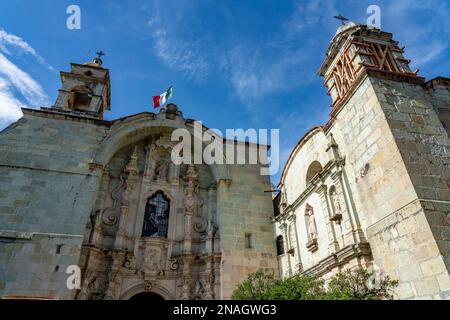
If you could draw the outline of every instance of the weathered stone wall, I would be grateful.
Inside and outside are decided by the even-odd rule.
[[[443,126],[430,97],[420,85],[377,79],[373,79],[372,82],[383,109],[415,191],[420,201],[422,210],[416,218],[417,230],[410,230],[410,235],[415,234],[414,247],[421,247],[422,251],[425,243],[432,248],[428,250],[428,257],[424,255],[417,257],[409,255],[409,262],[421,268],[411,285],[417,292],[416,296],[422,297],[433,296],[449,299],[450,295],[450,280],[449,276],[450,264],[450,223],[447,216],[450,212],[450,140]],[[439,253],[437,253],[433,244],[429,244],[430,241],[436,243],[439,249]],[[423,237],[420,242],[418,238],[419,234]]]
[[[65,286],[67,276],[65,272],[68,265],[77,264],[79,251],[86,222],[93,204],[97,187],[97,178],[93,172],[89,171],[88,162],[93,157],[93,153],[105,135],[105,128],[92,124],[36,115],[26,111],[24,117],[1,133],[0,146],[0,271],[0,295],[14,295],[69,298],[73,295]]]
[[[350,184],[355,186],[356,206],[367,226],[367,234],[373,253],[375,265],[399,280],[398,298],[408,298],[447,297],[449,286],[448,271],[444,264],[448,248],[446,237],[448,223],[443,219],[448,211],[448,167],[448,137],[439,120],[426,94],[421,86],[402,82],[390,81],[372,77],[365,79],[337,116],[337,120],[331,129],[340,147],[344,149]],[[426,203],[418,199],[427,199]]]
[[[263,191],[271,189],[268,176],[261,176],[259,165],[235,165],[230,167],[231,183],[228,187],[224,180],[218,185],[217,196],[217,212],[219,220],[219,228],[222,253],[221,278],[221,299],[229,299],[237,284],[243,281],[249,273],[254,272],[260,268],[269,268],[277,272],[277,262],[275,248],[275,240],[270,220],[273,215],[273,209],[270,194]],[[252,248],[245,248],[245,233],[251,234]]]
[[[66,268],[70,265],[78,265],[80,258],[80,250],[89,217],[93,208],[101,207],[97,194],[104,195],[110,191],[106,180],[101,183],[102,168],[118,150],[127,146],[127,155],[131,145],[138,142],[164,127],[180,127],[186,124],[180,116],[176,121],[166,120],[164,116],[141,115],[111,123],[45,111],[25,111],[24,117],[1,133],[0,146],[0,235],[0,296],[55,297],[62,299],[73,299],[75,292],[66,288]],[[221,291],[215,298],[229,298],[236,285],[250,273],[261,267],[277,269],[274,238],[270,221],[272,206],[270,193],[263,193],[271,188],[268,176],[260,176],[260,167],[256,165],[230,165],[230,179],[226,179],[226,172],[223,167],[214,169],[215,179],[219,180],[217,208],[219,220],[220,248],[223,257],[220,283]],[[252,248],[245,248],[245,236],[251,234]],[[207,177],[201,169],[200,181],[213,179],[210,172]],[[122,156],[122,162],[109,168],[123,167],[128,158]],[[184,223],[180,223],[175,231],[179,234]],[[180,239],[183,235],[177,234],[175,238]],[[143,145],[139,153],[142,159]]]
[[[438,77],[427,82],[425,87],[431,99],[433,106],[437,111],[439,118],[447,132],[450,137],[450,79],[446,78]]]

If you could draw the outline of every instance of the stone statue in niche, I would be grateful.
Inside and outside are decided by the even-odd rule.
[[[333,208],[334,210],[333,215],[330,219],[330,221],[334,221],[338,224],[340,224],[342,219],[342,210],[339,198],[339,196],[337,193],[336,189],[333,189],[330,194],[331,200],[333,204]]]
[[[335,214],[340,214],[341,212],[341,206],[339,200],[339,198],[336,192],[333,192],[332,197],[333,195],[333,200],[335,212]]]
[[[314,215],[314,211],[312,207],[311,206],[307,206],[305,215],[307,219],[308,231],[309,235],[311,240],[315,240],[319,237],[318,236],[317,228]]]
[[[166,161],[159,161],[157,164],[155,171],[155,174],[156,180],[161,181],[167,181],[168,177],[169,165]]]

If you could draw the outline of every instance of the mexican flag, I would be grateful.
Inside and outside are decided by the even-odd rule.
[[[165,104],[167,100],[171,98],[172,96],[173,90],[171,85],[165,92],[158,96],[153,96],[154,108],[157,108]]]

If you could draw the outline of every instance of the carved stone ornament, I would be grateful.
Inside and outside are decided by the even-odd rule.
[[[121,193],[125,186],[125,182],[126,176],[125,174],[121,174],[119,177],[119,182],[116,187],[112,190],[110,195],[112,200],[113,200],[113,205],[110,207],[106,208],[101,211],[101,215],[102,221],[105,225],[109,226],[113,226],[117,223],[118,219],[116,212],[120,198]]]
[[[144,283],[144,290],[148,292],[152,290],[153,284],[151,281],[147,280],[145,280]]]
[[[155,176],[156,180],[161,181],[167,181],[168,177],[169,165],[166,161],[159,161],[156,167],[155,172]]]
[[[318,238],[318,234],[316,224],[314,215],[314,211],[312,207],[307,205],[305,216],[306,216],[308,227],[308,232],[311,240],[312,239],[316,239]]]
[[[312,252],[316,251],[318,250],[318,246],[317,239],[312,239],[310,240],[306,243],[306,245],[307,249]]]
[[[205,288],[204,284],[202,280],[197,280],[195,286],[195,291],[194,300],[202,300],[204,296],[205,292]]]
[[[339,196],[336,191],[336,189],[334,189],[331,194],[331,199],[333,203],[333,209],[334,209],[332,217],[331,216],[330,221],[334,221],[335,222],[339,225],[341,223],[342,219],[341,205],[339,200]]]
[[[160,136],[155,142],[155,145],[164,149],[169,149],[169,150],[173,148],[174,145],[175,147],[175,142],[171,141],[171,139],[170,135],[162,135],[164,136]]]
[[[181,296],[181,300],[189,300],[190,298],[190,283],[191,281],[189,277],[184,277],[182,280]]]
[[[170,269],[174,271],[179,269],[179,265],[180,267],[178,259],[172,259],[170,265]]]

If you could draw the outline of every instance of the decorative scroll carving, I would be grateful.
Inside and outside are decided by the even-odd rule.
[[[201,221],[195,223],[193,227],[194,227],[194,231],[201,234],[205,234],[206,236],[207,227],[208,225],[206,219],[200,216],[198,216],[197,219]]]
[[[116,224],[118,220],[117,212],[117,208],[119,203],[120,198],[122,198],[121,205],[121,213],[127,213],[127,207],[129,204],[129,200],[130,192],[135,188],[137,179],[139,172],[137,161],[137,146],[135,146],[132,154],[130,160],[126,166],[123,173],[119,177],[119,182],[117,186],[112,190],[111,195],[113,202],[112,206],[102,210],[101,214],[102,222],[108,226],[112,226]]]
[[[178,270],[180,266],[178,259],[172,259],[170,265],[170,269],[174,271]]]
[[[113,204],[112,207],[109,207],[101,211],[101,215],[102,221],[105,225],[112,226],[116,224],[118,220],[118,218],[116,214],[116,210],[120,199],[120,196],[124,188],[125,184],[126,175],[123,173],[119,176],[119,182],[116,187],[112,190],[111,195],[111,199],[113,200]]]

